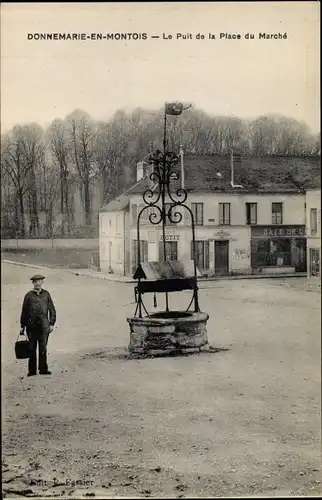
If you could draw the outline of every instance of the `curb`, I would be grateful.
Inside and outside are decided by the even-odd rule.
[[[19,265],[23,267],[26,267],[38,269],[52,269],[47,266],[42,266],[30,264],[22,262],[17,261],[13,261],[5,259],[2,259],[1,262],[15,265]]]
[[[72,274],[78,276],[83,276],[92,278],[101,279],[112,282],[125,283],[137,283],[136,280],[128,278],[112,278],[104,274],[100,274],[94,275],[83,270],[74,270],[63,268],[56,268],[47,266],[43,266],[5,259],[1,260],[4,263],[37,269],[48,270],[58,270]],[[205,278],[199,277],[197,282],[204,282],[223,281],[232,280],[267,279],[302,278],[306,278],[308,273],[300,273],[292,274],[287,274],[253,275],[227,276]]]
[[[206,278],[198,278],[198,282],[218,281],[225,280],[240,280],[244,279],[248,280],[253,279],[264,279],[268,278],[271,279],[294,278],[305,278],[307,277],[307,273],[299,273],[301,272],[294,274],[289,273],[283,274],[252,274],[246,275],[226,276]]]
[[[116,278],[111,278],[105,275],[94,275],[81,270],[74,270],[63,268],[50,267],[48,266],[32,264],[16,261],[4,259],[0,262],[14,265],[31,268],[45,270],[59,270],[71,274],[78,276],[83,276],[92,278],[103,279],[111,282],[128,283],[136,283],[135,280]]]

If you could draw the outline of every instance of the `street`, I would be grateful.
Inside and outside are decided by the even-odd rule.
[[[136,497],[189,497],[321,495],[321,445],[320,386],[321,370],[320,295],[282,280],[224,280],[200,284],[200,308],[209,314],[208,331],[209,344],[224,350],[177,357],[145,359],[129,359],[126,354],[130,331],[125,318],[135,311],[133,285],[72,275],[60,270],[48,269],[44,287],[50,291],[57,309],[57,325],[49,340],[49,367],[53,375],[27,378],[27,361],[14,359],[14,343],[18,335],[21,303],[30,286],[31,268],[2,264],[2,409],[3,493],[6,497],[23,496],[68,496],[95,495],[99,497],[129,496]],[[171,297],[169,306],[182,309],[188,306],[191,295],[184,292]],[[146,304],[151,312],[153,300],[149,297]],[[162,307],[162,298],[158,296],[158,307]]]

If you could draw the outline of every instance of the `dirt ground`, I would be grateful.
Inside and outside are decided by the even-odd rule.
[[[49,365],[53,375],[27,378],[26,362],[14,358],[14,342],[18,333],[21,302],[29,286],[30,268],[2,264],[2,476],[4,496],[55,497],[189,497],[321,495],[321,433],[320,294],[306,289],[301,280],[293,287],[284,280],[243,280],[200,283],[200,301],[202,310],[209,313],[208,332],[210,345],[227,349],[219,352],[177,357],[134,360],[125,356],[130,334],[125,318],[134,312],[133,285],[70,275],[61,270],[48,269],[46,285],[56,304],[58,317],[57,326],[49,339]],[[174,308],[187,306],[190,300],[188,292],[170,297]],[[158,297],[159,309],[163,300]]]

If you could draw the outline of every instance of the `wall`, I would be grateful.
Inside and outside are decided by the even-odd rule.
[[[193,203],[204,203],[204,226],[219,226],[219,203],[231,203],[231,226],[246,226],[246,203],[257,203],[257,207],[258,225],[272,225],[272,215],[271,210],[273,202],[279,202],[283,203],[283,224],[295,225],[296,224],[305,224],[305,194],[244,194],[236,192],[237,193],[219,193],[211,194],[197,193],[199,194],[189,193],[187,202],[188,208]],[[142,195],[131,196],[131,204],[143,204]],[[189,217],[185,217],[181,224],[190,224]],[[132,215],[130,208],[130,216]]]
[[[284,194],[237,194],[232,193],[222,194],[217,193],[212,195],[208,194],[202,195],[193,194],[189,195],[188,206],[192,203],[199,202],[204,203],[204,225],[212,224],[219,225],[219,203],[231,203],[231,225],[235,226],[237,225],[244,226],[246,223],[246,203],[257,203],[257,215],[258,219],[257,224],[262,225],[272,225],[272,219],[271,208],[273,202],[279,202],[283,203],[283,224],[305,224],[305,194],[290,195]],[[215,219],[215,222],[209,222],[209,219]]]
[[[124,260],[125,244],[124,231],[125,213],[121,211],[119,212],[101,212],[99,215],[99,243],[100,265],[101,272],[110,272],[111,270],[116,274],[124,274],[124,268],[125,264]]]
[[[124,230],[125,234],[124,239],[124,274],[127,275],[131,274],[131,269],[130,252],[131,242],[129,224],[129,213],[125,211],[124,216]]]
[[[22,239],[18,240],[14,239],[7,239],[1,240],[1,246],[2,250],[11,249],[48,249],[52,248],[61,249],[84,249],[89,250],[98,251],[99,244],[99,240],[97,238],[79,239],[69,239]]]
[[[310,274],[310,249],[320,249],[320,277],[321,275],[321,189],[315,189],[313,190],[308,190],[306,194],[306,218],[307,240],[307,261],[308,277]],[[310,211],[312,209],[317,209],[317,233],[313,235],[311,234]]]
[[[307,191],[306,196],[306,223],[308,239],[313,240],[321,240],[321,190],[315,189],[317,190],[311,190]],[[317,209],[317,232],[315,235],[311,235],[310,212],[311,209]]]

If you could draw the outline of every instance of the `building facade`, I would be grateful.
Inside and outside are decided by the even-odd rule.
[[[195,223],[196,255],[197,266],[203,275],[249,274],[256,271],[267,272],[288,271],[306,271],[306,253],[304,193],[273,193],[251,194],[244,192],[211,194],[200,192],[191,195],[187,204],[194,214]],[[190,218],[187,211],[180,223],[166,225],[166,252],[168,260],[185,260],[193,258]],[[141,258],[147,261],[163,260],[163,244],[161,228],[150,223],[147,217],[142,217],[140,226]],[[137,249],[137,213],[142,207],[142,198],[138,195],[132,195],[129,206],[130,260],[128,267],[133,273],[137,265],[136,259]]]
[[[204,276],[235,274],[303,272],[307,270],[305,191],[298,188],[283,185],[252,187],[236,186],[230,181],[217,176],[214,169],[213,175],[215,180],[212,186],[206,185],[201,178],[199,186],[192,188],[185,174],[188,194],[187,204],[194,214],[196,243],[194,256],[191,238],[191,224],[189,212],[183,209],[181,222],[174,224],[167,222],[166,231],[166,260],[189,260],[195,256],[198,268]],[[149,184],[149,180],[143,174],[141,162],[138,166],[138,182],[119,198],[102,208],[100,215],[100,267],[102,271],[132,276],[137,266],[137,248],[138,244],[137,225],[138,214],[145,205],[141,196]],[[154,225],[150,222],[151,208],[142,212],[140,224],[140,255],[142,261],[154,261],[163,260],[162,225]],[[217,178],[220,178],[220,190],[218,186]]]
[[[306,217],[307,239],[307,263],[308,277],[313,277],[320,278],[321,274],[321,189],[310,189],[306,191]]]
[[[111,202],[99,212],[99,266],[101,271],[121,275],[127,275],[129,272],[130,252],[129,241],[130,237],[129,232],[129,210],[128,212],[129,203],[126,196],[121,196]]]

